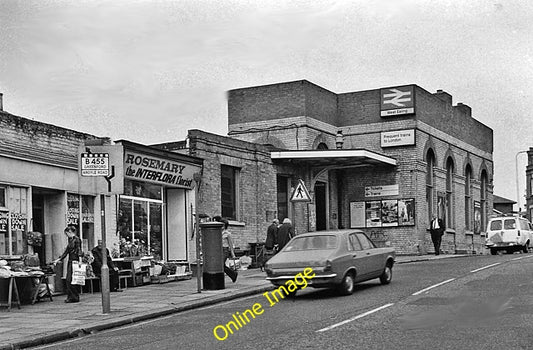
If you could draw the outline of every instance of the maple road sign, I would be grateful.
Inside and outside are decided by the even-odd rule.
[[[411,85],[409,86],[397,87],[385,89],[381,89],[380,98],[381,96],[381,117],[408,114],[414,114],[414,89]]]

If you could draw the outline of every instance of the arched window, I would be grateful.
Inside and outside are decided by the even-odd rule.
[[[453,160],[450,156],[446,162],[446,221],[446,227],[450,228],[454,227],[454,194],[453,192],[454,188],[453,184],[454,164]]]
[[[480,195],[481,209],[481,229],[483,232],[486,228],[487,222],[487,200],[488,180],[488,176],[486,170],[481,171],[481,191]]]
[[[465,230],[472,230],[472,212],[473,208],[472,201],[472,169],[469,163],[465,170]]]
[[[328,148],[328,146],[324,143],[322,142],[318,144],[317,149],[318,150],[327,150]]]
[[[428,223],[431,222],[432,216],[433,218],[434,209],[433,205],[434,201],[434,189],[435,181],[434,177],[435,155],[433,150],[429,149],[426,155],[426,206],[428,209]]]

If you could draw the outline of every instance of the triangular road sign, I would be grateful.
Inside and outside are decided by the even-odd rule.
[[[304,182],[300,178],[299,182],[291,196],[290,202],[310,202],[311,200],[310,194],[305,186]]]

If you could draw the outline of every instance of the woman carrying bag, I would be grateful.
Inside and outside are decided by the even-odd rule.
[[[226,259],[235,258],[234,246],[230,231],[228,230],[229,222],[223,218],[221,221],[224,225],[222,233],[222,243],[224,259],[224,271],[231,279],[233,283],[237,280],[238,272],[227,266],[225,263]]]
[[[77,229],[74,225],[70,225],[63,231],[68,238],[68,243],[66,248],[62,255],[57,259],[52,262],[56,264],[68,256],[67,269],[66,283],[67,295],[66,303],[74,303],[79,302],[80,289],[79,285],[72,285],[72,278],[73,271],[72,262],[78,262],[81,255],[81,241],[77,234]]]

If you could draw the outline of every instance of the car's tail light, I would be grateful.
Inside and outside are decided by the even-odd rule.
[[[330,260],[326,260],[326,262],[324,270],[325,272],[333,270],[332,269],[332,262]]]

